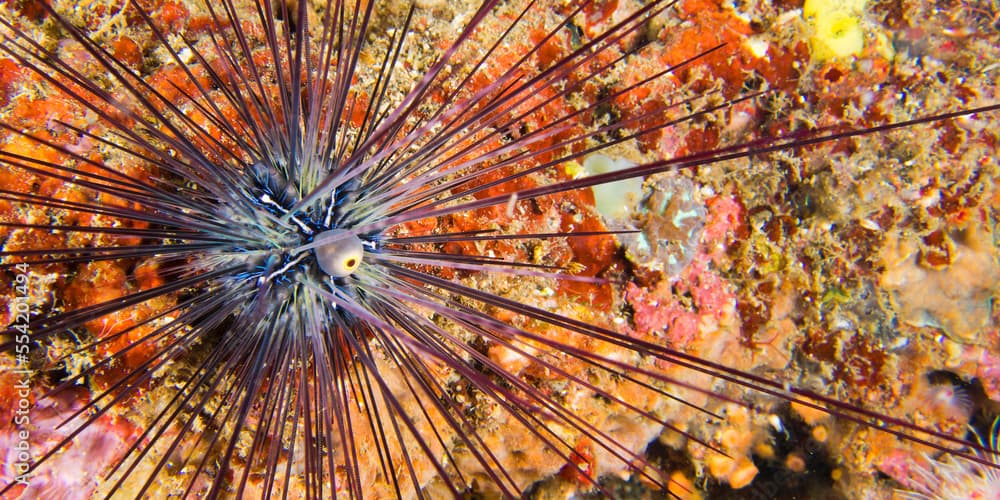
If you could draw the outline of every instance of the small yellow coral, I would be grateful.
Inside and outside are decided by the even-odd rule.
[[[693,481],[682,472],[676,471],[670,476],[667,488],[668,494],[673,498],[685,500],[701,500],[702,496],[697,489]]]
[[[759,471],[753,462],[746,458],[744,458],[737,462],[735,469],[729,474],[729,484],[732,489],[741,489],[749,485],[755,478]]]

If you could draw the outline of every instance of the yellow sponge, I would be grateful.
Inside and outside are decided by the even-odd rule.
[[[861,22],[867,0],[806,0],[803,9],[803,16],[810,28],[809,42],[812,58],[816,61],[823,61],[834,58],[841,58],[859,55],[864,48],[864,33]]]

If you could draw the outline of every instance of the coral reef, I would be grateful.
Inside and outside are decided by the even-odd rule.
[[[615,276],[622,285],[568,284],[553,288],[530,280],[499,280],[475,286],[732,366],[951,432],[963,433],[965,413],[946,411],[924,416],[911,411],[914,399],[927,395],[927,371],[948,369],[964,381],[977,380],[988,398],[1000,401],[1000,266],[996,226],[1000,218],[999,117],[978,117],[713,164],[650,180],[632,216],[646,245],[629,238],[591,237],[531,248],[504,241],[485,242],[473,250],[452,242],[444,252],[519,256],[542,265],[571,259],[581,267],[579,276]],[[684,0],[649,27],[630,71],[581,90],[591,97],[610,93],[666,65],[675,65],[724,42],[726,46],[646,88],[616,97],[599,121],[631,119],[695,98],[711,103],[762,90],[764,95],[640,137],[640,148],[608,152],[617,158],[674,158],[753,139],[835,125],[860,128],[999,100],[1000,33],[987,16],[964,10],[962,4],[915,0],[867,5],[866,19],[898,49],[893,53],[878,42],[842,47],[831,58],[819,53],[796,1],[734,4],[712,0]],[[797,419],[809,430],[808,442],[834,457],[837,467],[824,478],[847,498],[873,497],[903,486],[932,496],[946,493],[930,485],[932,475],[955,477],[954,484],[997,481],[990,471],[955,458],[933,463],[910,444],[800,407],[785,408],[771,399],[661,362],[655,367],[754,408],[718,401],[680,385],[665,389],[682,402],[649,393],[609,378],[593,382],[606,390],[635,391],[622,396],[677,427],[673,431],[608,412],[611,407],[584,391],[563,394],[560,375],[588,376],[587,368],[567,361],[558,375],[501,346],[486,346],[489,359],[573,403],[572,408],[634,451],[644,450],[652,440],[671,452],[656,458],[674,476],[669,485],[679,497],[696,498],[707,489],[769,490],[785,476],[807,473],[811,464],[801,452],[776,454],[777,414]],[[96,162],[126,169],[133,176],[151,175],[72,132],[60,122],[88,128],[95,118],[0,57],[0,107],[7,123],[85,151]],[[488,448],[505,451],[499,458],[519,485],[539,481],[538,497],[588,489],[547,449],[531,448],[530,430],[469,396],[468,409],[481,415]],[[156,90],[178,99],[186,91],[174,83],[186,81],[164,53],[148,53],[153,35],[139,31],[133,18],[117,15],[117,2],[93,2],[93,8],[76,10],[76,22],[112,48],[122,61],[142,70]],[[35,309],[57,307],[53,297],[79,308],[156,286],[156,267],[129,269],[114,262],[97,262],[74,271],[56,263],[36,271],[49,277]],[[456,231],[502,226],[523,231],[601,230],[606,227],[589,192],[558,200],[541,199],[534,210],[507,214],[503,207],[442,218],[442,227]],[[57,460],[97,466],[110,460],[156,408],[154,389],[123,414],[106,415]],[[469,15],[471,2],[420,2],[414,25],[430,47],[448,38],[453,22]],[[111,339],[106,348],[114,352],[151,330],[133,329],[125,336],[114,335],[172,306],[167,299],[90,326],[79,336]],[[206,13],[179,1],[146,1],[156,21],[208,44]],[[7,251],[61,247],[66,236],[41,229],[0,229]],[[75,468],[79,477],[49,478],[24,497],[97,491],[92,477],[105,471]],[[641,1],[596,1],[576,27],[589,32],[618,18]],[[564,436],[595,474],[628,475],[577,433]],[[41,441],[61,438],[53,422],[79,404],[69,399],[65,408],[34,408]],[[533,57],[540,68],[573,46],[569,28]],[[115,379],[124,367],[114,367],[68,394],[83,401]],[[72,187],[52,183],[38,186],[37,193],[73,202],[87,195]],[[28,223],[49,218],[45,213],[16,213],[11,204],[0,200],[0,218]],[[33,176],[17,169],[0,169],[0,186],[31,185]],[[0,149],[11,154],[54,154],[5,136]],[[70,39],[50,42],[87,70],[86,56]],[[40,16],[28,3],[0,2],[27,22]],[[416,76],[427,63],[427,54],[406,54],[406,68]],[[10,450],[13,429],[5,415],[0,426],[0,449]],[[430,494],[441,491],[429,466],[418,475]],[[68,345],[52,345],[37,356],[57,359],[73,349]],[[612,346],[569,337],[570,345],[612,352]],[[728,453],[726,457],[678,435],[679,429]],[[138,348],[125,362],[139,367],[150,355]],[[401,2],[383,2],[388,16],[406,13]],[[378,457],[371,456],[366,480],[376,481]],[[716,423],[686,403],[726,416]],[[511,55],[537,42],[529,32]],[[70,373],[90,361],[70,356]],[[0,307],[0,322],[12,323],[8,307]],[[558,339],[564,332],[555,329],[536,333]],[[110,239],[93,235],[93,246],[108,245]],[[389,486],[381,483],[375,494],[392,496]],[[0,284],[7,305],[11,279]],[[157,374],[160,384],[174,383],[169,374]],[[559,143],[558,133],[536,147]],[[573,103],[556,100],[546,105],[573,107]],[[879,479],[877,468],[896,480]],[[52,162],[76,161],[53,155]]]

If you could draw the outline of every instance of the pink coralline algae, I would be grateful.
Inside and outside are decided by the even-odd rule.
[[[673,296],[668,286],[651,290],[641,288],[630,282],[627,286],[626,293],[626,299],[633,309],[636,334],[643,336],[669,335],[674,345],[685,345],[692,341],[698,330],[698,313],[689,310],[677,301],[673,301]],[[659,283],[667,284],[665,281]]]
[[[711,258],[713,262],[721,258],[731,238],[735,237],[736,233],[743,224],[745,214],[742,205],[732,196],[715,196],[706,201],[706,206],[708,214],[702,238],[704,242],[703,246],[705,254]]]
[[[705,218],[704,226],[697,231],[702,243],[693,247],[689,263],[675,275],[644,288],[630,282],[626,288],[626,299],[633,310],[635,333],[642,336],[665,336],[672,346],[686,346],[694,340],[702,326],[716,326],[729,320],[734,316],[736,300],[735,288],[712,268],[712,263],[725,251],[727,239],[738,225],[742,215],[740,205],[730,197],[717,197],[709,201],[708,210],[701,208]]]

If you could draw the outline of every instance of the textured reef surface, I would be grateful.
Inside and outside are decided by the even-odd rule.
[[[571,254],[585,275],[614,278],[614,285],[571,284],[551,289],[522,280],[475,282],[475,286],[702,357],[961,436],[971,423],[984,433],[1000,411],[1000,255],[999,116],[995,113],[777,152],[649,177],[624,215],[601,215],[590,192],[519,216],[520,230],[638,228],[642,236],[577,238],[535,251],[540,257]],[[733,2],[681,0],[638,35],[647,43],[625,69],[589,84],[584,91],[600,96],[722,43],[726,45],[668,76],[608,103],[605,121],[628,119],[696,97],[714,105],[759,90],[767,93],[601,152],[609,157],[642,163],[816,127],[871,126],[1000,101],[1000,4],[989,0],[869,2],[835,20],[850,27],[827,35],[823,6],[804,9],[823,19],[804,19],[802,1]],[[929,450],[875,431],[704,377],[696,383],[768,411],[753,411],[677,387],[678,397],[726,418],[714,421],[682,401],[650,399],[649,394],[622,395],[720,450],[724,455],[630,415],[603,414],[610,407],[594,397],[570,403],[633,450],[645,450],[653,463],[672,474],[672,493],[684,498],[774,498],[779,490],[809,498],[890,498],[912,483],[912,471]],[[36,478],[42,494],[100,493],[93,477],[142,431],[143,414],[153,413],[175,379],[162,372],[134,406],[98,419],[49,470],[76,472]],[[105,163],[124,162],[54,122],[85,127],[97,119],[7,59],[0,58],[0,111],[4,123],[71,145]],[[74,2],[50,1],[165,95],[194,91],[174,85],[187,79],[164,53],[146,50],[157,44],[118,0],[95,0],[73,8]],[[158,285],[156,267],[125,268],[117,261],[100,261],[74,267],[50,266],[32,294],[42,305],[53,297],[76,309]],[[531,447],[531,433],[520,424],[491,417],[471,400],[469,411],[483,413],[483,438],[535,498],[560,498],[584,487],[544,450]],[[418,0],[413,27],[426,50],[403,55],[411,82],[476,6],[472,1]],[[574,30],[597,31],[641,5],[630,0],[598,0],[574,27],[549,40],[529,63],[542,67],[574,45]],[[37,412],[38,442],[56,442],[65,435],[54,427],[60,416],[122,376],[129,367],[110,367]],[[169,0],[141,1],[157,22],[196,38],[209,26],[203,8]],[[166,298],[88,324],[88,336],[108,336],[174,304]],[[2,227],[0,240],[7,251],[58,246],[67,234]],[[660,495],[598,455],[589,465],[606,475],[609,487],[624,497]],[[501,207],[441,220],[453,232],[511,223]],[[0,133],[0,150],[22,155],[55,154],[10,134]],[[374,28],[386,30],[407,12],[405,2],[383,1]],[[545,33],[526,30],[504,58],[494,58],[500,72]],[[0,357],[0,401],[15,401],[13,359]],[[498,347],[488,355],[512,374],[532,369],[522,357]],[[29,2],[5,1],[0,8],[28,24],[44,15]],[[46,42],[86,71],[88,55],[70,39]],[[0,325],[13,323],[11,278],[0,281]],[[17,212],[8,201],[0,201],[0,218],[32,223],[46,214]],[[4,415],[0,424],[0,449],[15,453],[13,420]],[[39,194],[72,200],[72,188],[52,181],[35,187]],[[563,390],[555,373],[527,372],[538,388]],[[25,174],[0,168],[0,186],[34,182]],[[148,332],[139,328],[106,344],[113,353]],[[62,339],[40,356],[59,357],[72,350],[72,339]],[[475,252],[524,252],[504,242],[489,242]],[[85,356],[70,356],[67,373],[92,364]],[[149,356],[138,348],[125,361],[140,364]],[[582,165],[565,164],[562,176],[580,175]],[[578,360],[563,367],[569,373],[585,373]],[[376,66],[381,54],[364,52],[361,58]],[[553,19],[564,6],[559,0],[548,7]],[[828,40],[849,31],[858,41]],[[568,98],[547,105],[574,107]],[[612,391],[616,380],[595,381]]]

